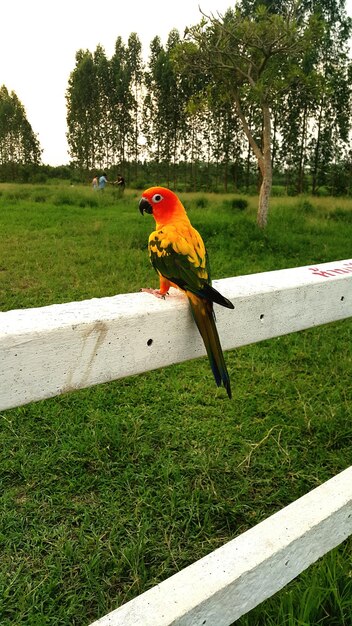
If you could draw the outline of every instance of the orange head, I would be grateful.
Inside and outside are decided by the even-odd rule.
[[[163,187],[151,187],[144,192],[139,203],[139,209],[142,215],[144,213],[152,214],[158,226],[161,226],[171,222],[177,219],[187,219],[185,210],[181,202],[175,193],[168,189]]]

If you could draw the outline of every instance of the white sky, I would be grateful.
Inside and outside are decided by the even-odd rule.
[[[58,3],[47,0],[11,0],[1,4],[0,54],[0,85],[5,84],[9,91],[14,90],[25,108],[28,120],[37,134],[43,151],[43,163],[54,165],[69,163],[66,138],[66,105],[65,96],[70,72],[74,69],[76,51],[82,48],[94,51],[99,42],[104,48],[109,59],[112,55],[116,39],[120,35],[126,44],[131,32],[136,32],[142,42],[144,58],[148,56],[150,41],[158,34],[164,44],[171,29],[176,27],[183,36],[184,27],[200,22],[199,4],[205,13],[223,13],[230,6],[235,5],[233,0],[106,0],[100,3],[92,0],[62,0]],[[347,13],[352,16],[352,0],[346,0]]]

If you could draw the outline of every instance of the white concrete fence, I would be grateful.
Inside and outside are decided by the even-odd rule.
[[[201,356],[205,351],[184,297],[174,290],[164,301],[145,293],[126,294],[113,297],[0,313],[0,410],[13,407]],[[227,626],[281,588],[316,560],[352,534],[352,466],[240,536],[94,623],[98,626]],[[324,264],[269,272],[214,281],[214,285],[235,304],[234,311],[215,306],[221,342],[225,350],[294,332],[352,316],[352,259]],[[215,392],[210,374],[210,393]]]

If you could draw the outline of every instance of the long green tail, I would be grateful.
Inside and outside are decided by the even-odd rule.
[[[212,371],[218,388],[223,383],[230,400],[232,396],[229,376],[224,358],[216,325],[212,302],[196,296],[188,292],[187,295],[189,299],[193,316],[203,340],[205,346]]]

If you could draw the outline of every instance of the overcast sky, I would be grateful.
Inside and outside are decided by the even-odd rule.
[[[171,29],[176,27],[182,35],[185,27],[200,22],[199,4],[203,12],[222,13],[235,3],[231,0],[120,0],[106,0],[100,3],[89,0],[62,0],[56,3],[45,0],[11,0],[1,5],[0,57],[0,85],[5,84],[9,91],[14,90],[25,108],[27,117],[43,148],[43,162],[52,165],[68,163],[66,135],[66,107],[65,96],[69,75],[75,65],[75,53],[82,48],[94,51],[99,42],[104,48],[109,59],[112,55],[116,38],[120,35],[126,44],[131,32],[136,32],[142,42],[144,56],[148,57],[149,45],[154,36],[159,35],[164,44]],[[352,15],[352,0],[346,0],[348,15]]]

